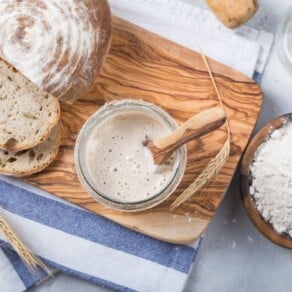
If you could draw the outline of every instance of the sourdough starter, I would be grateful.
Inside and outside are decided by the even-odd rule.
[[[150,150],[141,144],[147,135],[151,139],[167,135],[169,133],[169,129],[159,121],[152,117],[143,113],[134,112],[121,113],[111,117],[107,118],[94,130],[87,143],[86,150],[86,163],[89,171],[89,175],[96,184],[98,189],[102,194],[110,199],[124,203],[134,203],[152,198],[165,188],[169,183],[173,175],[173,162],[159,166],[155,165]]]

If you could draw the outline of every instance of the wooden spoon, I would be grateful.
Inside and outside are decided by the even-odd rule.
[[[200,113],[194,116],[181,125],[177,130],[170,134],[164,137],[151,140],[147,139],[143,141],[143,145],[149,148],[153,156],[154,162],[156,164],[160,164],[164,162],[173,152],[184,144],[190,141],[206,134],[220,127],[226,120],[226,115],[224,110],[220,107],[216,107]]]

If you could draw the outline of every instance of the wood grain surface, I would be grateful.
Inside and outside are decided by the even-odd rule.
[[[270,135],[273,130],[282,127],[288,120],[292,121],[292,114],[288,114],[279,117],[273,120],[264,126],[256,135],[252,140],[247,149],[242,160],[241,167],[241,189],[242,199],[246,210],[250,218],[259,231],[264,235],[275,243],[281,246],[292,249],[292,238],[287,235],[283,234],[278,234],[274,229],[270,223],[266,222],[258,211],[254,200],[250,194],[249,188],[252,183],[252,178],[250,170],[250,166],[252,163],[256,152],[260,144],[266,140]]]
[[[64,129],[64,138],[57,160],[44,172],[27,178],[26,181],[58,196],[83,207],[132,229],[164,241],[176,243],[188,243],[198,238],[209,224],[225,194],[248,140],[257,120],[262,104],[262,94],[259,86],[247,77],[217,62],[210,60],[210,64],[223,99],[230,125],[232,134],[231,154],[225,167],[213,181],[198,194],[174,212],[170,212],[169,207],[176,197],[194,180],[207,164],[211,158],[215,156],[225,142],[226,134],[224,127],[199,139],[192,141],[188,144],[188,163],[184,178],[177,190],[168,200],[151,210],[137,213],[125,213],[111,210],[98,204],[82,189],[75,172],[73,157],[74,144],[80,128],[88,117],[107,101],[127,98],[142,99],[156,104],[162,107],[181,123],[200,111],[219,105],[218,101],[207,71],[200,54],[187,49],[127,22],[113,17],[113,27],[112,44],[108,57],[104,64],[100,75],[91,91],[79,101],[71,105],[63,104],[62,109],[62,117]]]

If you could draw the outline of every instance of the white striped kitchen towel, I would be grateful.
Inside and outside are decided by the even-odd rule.
[[[0,212],[24,242],[28,246],[48,264],[51,268],[83,278],[98,284],[103,285],[122,291],[182,291],[189,272],[196,257],[198,242],[191,246],[185,245],[175,245],[166,243],[153,239],[120,226],[92,213],[54,197],[48,193],[14,180],[2,177],[0,183]],[[45,278],[44,274],[34,276],[21,262],[17,256],[11,252],[9,245],[5,242],[5,238],[0,236],[3,251],[0,255],[1,266],[0,275],[1,291],[21,291],[39,282]],[[15,270],[12,274],[11,264]]]
[[[210,11],[196,7],[196,1],[191,5],[179,0],[109,0],[113,14],[128,20],[151,31],[159,34],[169,39],[193,50],[198,51],[201,47],[206,55],[239,71],[259,82],[269,56],[273,41],[273,34],[246,26],[243,26],[235,30],[228,29],[221,23],[217,19]]]

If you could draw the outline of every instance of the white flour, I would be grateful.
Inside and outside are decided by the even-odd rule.
[[[286,125],[279,129],[275,130],[267,141],[260,145],[257,152],[253,163],[251,169],[253,179],[252,184],[250,187],[250,193],[255,199],[257,208],[262,215],[264,219],[272,224],[275,230],[279,233],[288,233],[292,238],[292,122],[288,122]]]

